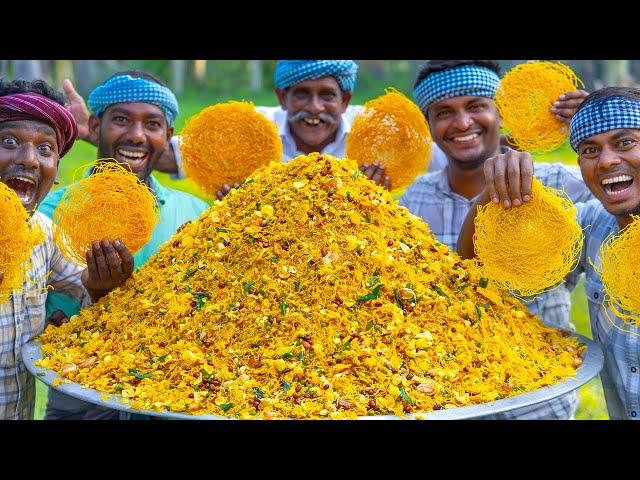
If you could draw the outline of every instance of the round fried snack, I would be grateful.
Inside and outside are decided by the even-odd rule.
[[[495,96],[495,103],[502,119],[504,128],[508,131],[512,140],[520,150],[540,153],[554,150],[564,142],[568,136],[568,126],[557,119],[549,110],[562,94],[578,89],[578,84],[585,86],[569,67],[563,64],[545,61],[533,61],[516,66],[503,76]]]
[[[24,283],[28,281],[28,271],[31,265],[30,261],[31,251],[36,245],[44,240],[44,233],[39,225],[29,223],[30,217],[14,190],[0,181],[0,216],[2,220],[0,224],[0,271],[5,275],[0,287],[0,304],[5,302],[13,291],[21,291]]]
[[[86,265],[86,253],[91,247],[92,242],[105,238],[111,240],[120,239],[131,253],[135,253],[150,240],[155,226],[159,220],[159,213],[153,192],[130,171],[116,162],[101,159],[94,165],[92,174],[69,186],[55,209],[52,222],[53,238],[66,259],[80,265]]]
[[[363,111],[355,117],[351,130],[346,140],[346,157],[356,160],[359,165],[378,163],[386,167],[386,175],[390,177],[392,191],[412,184],[415,177],[427,170],[431,152],[431,135],[425,117],[418,107],[402,93],[390,88],[385,94],[365,103]]]
[[[617,235],[608,238],[601,247],[601,276],[604,289],[610,308],[625,324],[640,326],[640,290],[638,286],[640,267],[640,217],[633,215],[633,221]]]
[[[576,219],[576,209],[572,202],[555,189],[545,186],[538,180],[534,178],[532,183],[531,200],[518,207],[506,209],[500,204],[492,203],[479,207],[475,222],[474,246],[476,254],[483,266],[483,270],[487,276],[518,295],[527,296],[538,294],[558,284],[577,264],[583,244],[583,235],[582,230]]]
[[[257,169],[273,161],[278,162],[282,155],[282,144],[275,124],[257,111],[252,103],[232,101],[207,107],[187,121],[181,133],[181,155],[186,176],[193,179],[206,193],[213,196],[226,184],[232,185],[243,181]]]

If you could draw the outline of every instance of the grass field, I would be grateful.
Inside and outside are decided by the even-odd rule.
[[[275,96],[270,92],[264,92],[259,95],[250,97],[240,95],[233,98],[209,97],[200,95],[188,96],[179,99],[181,111],[175,126],[175,131],[180,132],[185,120],[208,105],[222,101],[248,99],[257,105],[275,105]],[[600,381],[598,376],[580,389],[578,393],[580,402],[576,416],[577,419],[608,419]],[[96,148],[85,142],[81,141],[76,143],[67,156],[61,161],[58,176],[61,183],[53,189],[66,185],[72,181],[74,173],[81,166],[92,162],[96,157]],[[577,332],[591,339],[586,297],[582,280],[572,295],[571,321],[576,325]],[[554,162],[558,161],[572,165],[576,165],[576,156],[570,147],[566,146],[551,153],[534,157],[537,161]],[[168,174],[156,174],[163,184],[192,193],[206,200],[207,199],[190,180],[172,180]],[[47,388],[43,383],[38,381],[37,386],[36,411],[35,419],[43,419],[46,402]],[[354,96],[352,103],[357,104],[369,99],[362,94]]]

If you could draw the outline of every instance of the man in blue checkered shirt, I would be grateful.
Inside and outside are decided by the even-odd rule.
[[[586,237],[576,273],[584,272],[590,319],[593,337],[602,347],[605,361],[601,376],[608,411],[610,419],[638,419],[640,412],[640,329],[616,316],[604,294],[600,272],[601,268],[600,247],[607,238],[618,233],[633,221],[632,215],[640,215],[640,89],[623,87],[608,87],[589,94],[576,112],[570,122],[570,143],[579,156],[578,161],[583,179],[596,198],[577,205],[578,220]],[[475,202],[479,206],[490,202],[503,202],[506,207],[516,207],[530,200],[533,163],[529,154],[514,151],[492,157],[485,162],[486,186]],[[476,209],[474,205],[464,223],[459,239],[458,252],[465,258],[473,257],[473,238]],[[521,179],[507,185],[507,178]]]
[[[493,100],[499,81],[500,67],[495,61],[481,60],[433,60],[426,63],[415,82],[414,99],[427,118],[434,141],[446,154],[448,163],[444,169],[420,176],[407,190],[399,202],[414,214],[423,218],[439,241],[455,251],[464,218],[484,186],[483,164],[487,158],[507,149],[500,144],[500,118]],[[570,330],[575,329],[569,320],[570,304],[570,293],[577,283],[576,275],[559,288],[524,302],[531,312],[541,317],[546,324],[552,327]],[[545,185],[565,190],[575,203],[593,198],[583,182],[578,167],[567,167],[559,163],[541,164],[535,165],[535,174]],[[577,404],[577,396],[574,392],[551,402],[486,417],[493,419],[565,419],[573,417]],[[567,121],[585,96],[585,91],[568,92],[557,103],[552,112],[562,121]]]

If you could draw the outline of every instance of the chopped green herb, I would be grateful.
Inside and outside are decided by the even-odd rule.
[[[129,368],[128,370],[129,374],[139,379],[150,378],[153,376],[151,373],[141,373],[137,372],[137,369],[133,368]]]
[[[243,290],[246,295],[251,289],[252,289],[255,284],[255,282],[251,280],[249,280],[243,284]]]
[[[254,386],[253,392],[256,397],[260,399],[264,398],[265,396],[265,395],[259,388],[255,387]]]
[[[286,302],[282,301],[280,303],[280,309],[283,316],[286,315],[289,310],[289,306]]]
[[[196,299],[196,309],[199,310],[201,309],[205,302],[205,300],[209,298],[209,294],[202,292],[196,292],[194,295]]]
[[[481,321],[482,319],[482,312],[477,304],[476,303],[475,308],[478,317],[478,321]]]
[[[393,291],[395,299],[395,300],[399,308],[402,309],[404,308],[404,305],[397,289],[394,286]]]
[[[290,391],[291,385],[288,381],[284,380],[283,381],[283,386],[284,392]]]
[[[280,259],[277,257],[273,257],[269,260],[273,263],[279,263]]]
[[[404,386],[400,386],[399,388],[400,396],[403,400],[413,406],[415,405],[415,402],[409,397],[404,388]]]
[[[184,281],[188,279],[196,273],[199,269],[199,267],[197,267],[195,268],[190,270],[185,273],[182,280]]]
[[[217,232],[222,233],[228,233],[230,229],[222,227],[217,227],[216,230]]]
[[[381,284],[378,284],[371,292],[365,295],[358,298],[357,301],[359,303],[363,303],[369,300],[376,299],[378,298],[380,293],[380,289],[385,285]]]
[[[219,405],[219,407],[222,411],[226,413],[228,411],[234,406],[234,403],[230,402],[228,403],[226,403]]]
[[[300,291],[301,285],[300,281],[295,281],[294,284],[296,293]]]
[[[479,282],[479,286],[483,288],[486,288],[488,285],[488,279],[483,277],[482,277]]]

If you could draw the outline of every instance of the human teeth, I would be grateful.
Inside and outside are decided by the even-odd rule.
[[[633,179],[634,178],[628,175],[619,175],[619,176],[611,178],[605,179],[600,184],[605,185],[615,183],[628,181]]]
[[[118,151],[121,155],[129,157],[138,158],[142,158],[146,156],[146,153],[142,152],[136,152],[119,149]]]
[[[19,180],[23,182],[28,183],[32,185],[36,184],[35,183],[32,179],[25,177],[17,176],[19,177],[14,177],[15,180]]]
[[[320,120],[318,119],[305,119],[305,122],[312,125],[316,125],[320,123]]]
[[[473,133],[465,136],[455,137],[453,140],[457,142],[463,142],[471,140],[476,138],[478,135],[477,133]]]

